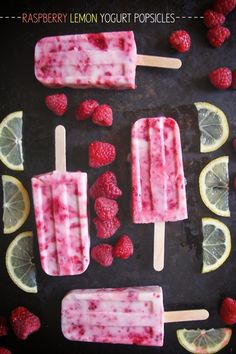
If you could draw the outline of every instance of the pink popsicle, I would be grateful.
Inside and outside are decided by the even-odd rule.
[[[132,214],[134,223],[150,223],[182,220],[187,218],[187,206],[186,199],[185,182],[183,168],[182,153],[179,128],[175,120],[171,118],[159,117],[157,118],[146,118],[136,121],[132,129],[131,157],[132,171]]]
[[[142,55],[137,55],[136,45],[133,31],[121,31],[119,32],[107,32],[101,33],[79,34],[48,37],[43,38],[38,41],[35,48],[35,76],[42,84],[51,87],[61,87],[66,86],[74,88],[132,89],[135,89],[135,74],[137,65],[146,66],[150,66],[177,69],[181,67],[181,62],[179,59]]]
[[[90,259],[90,244],[87,205],[87,173],[81,172],[66,172],[65,151],[65,128],[59,125],[56,129],[56,171],[32,177],[32,184],[34,207],[39,248],[42,267],[47,274],[55,276],[81,274],[87,269]]]
[[[68,293],[64,298],[62,302],[62,332],[67,339],[72,340],[91,342],[112,343],[162,346],[164,334],[164,314],[162,292],[161,287],[155,286],[146,287],[111,289],[74,290]]]
[[[158,286],[144,286],[142,287],[95,289],[72,290],[62,299],[61,318],[61,326],[63,335],[68,339],[74,341],[97,342],[103,343],[126,344],[130,344],[150,346],[162,346],[164,339],[164,323],[171,322],[177,322],[199,320],[203,320],[209,317],[208,311],[204,309],[164,312],[162,288]]]
[[[54,172],[37,176],[32,179],[33,198],[39,247],[42,267],[47,274],[52,275],[70,275],[83,273],[89,265],[89,241],[88,226],[87,203],[87,174],[80,172],[62,172],[54,171]]]
[[[50,87],[58,87],[67,86],[75,88],[87,88],[91,87],[100,88],[118,88],[122,89],[129,88],[135,88],[136,52],[136,47],[133,32],[112,32],[93,34],[89,34],[69,35],[43,38],[37,42],[35,49],[35,77],[43,84]]]
[[[181,145],[179,127],[175,120],[171,118],[160,117],[154,118],[143,118],[135,122],[132,128],[131,139],[132,188],[132,217],[134,223],[154,223],[154,256],[153,261],[154,269],[158,271],[162,270],[164,266],[165,225],[165,222],[182,220],[187,218],[187,207]]]

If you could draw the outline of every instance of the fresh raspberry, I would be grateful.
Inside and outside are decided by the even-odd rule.
[[[226,67],[221,67],[214,70],[209,74],[209,78],[213,86],[214,86],[217,88],[222,90],[226,89],[230,87],[232,82],[232,73],[230,69]]]
[[[225,16],[221,13],[219,13],[215,11],[209,9],[205,11],[203,15],[204,17],[204,21],[205,25],[209,28],[211,28],[222,25],[225,21]]]
[[[229,38],[231,33],[229,29],[225,27],[221,26],[217,26],[208,30],[207,34],[207,38],[209,42],[213,47],[217,48],[222,46],[225,41]]]
[[[104,105],[99,105],[94,111],[92,115],[92,120],[94,124],[102,126],[111,126],[113,122],[113,115],[112,110],[110,106],[106,104],[102,104]]]
[[[109,220],[114,218],[118,211],[118,203],[114,200],[109,199],[104,197],[100,197],[95,200],[94,208],[97,215],[101,220]]]
[[[232,11],[233,11],[236,6],[236,0],[216,0],[213,6],[213,8],[214,10],[223,14],[226,16],[227,15]]]
[[[233,147],[235,152],[236,152],[236,138],[234,138],[232,142]]]
[[[226,324],[231,325],[236,323],[236,300],[228,297],[223,300],[223,301],[220,308],[220,315],[222,319]]]
[[[40,320],[37,316],[30,312],[27,308],[21,306],[16,308],[11,312],[10,318],[10,322],[13,330],[15,334],[18,338],[23,340],[27,339],[28,336],[34,332],[38,331],[41,325]]]
[[[111,265],[113,261],[113,248],[111,245],[105,244],[101,244],[96,246],[91,249],[91,258],[102,266],[107,267],[111,266]]]
[[[102,220],[97,217],[93,218],[93,222],[96,228],[97,234],[96,232],[97,237],[104,239],[108,238],[112,236],[113,236],[120,226],[120,222],[119,220],[116,216],[112,219],[108,220]]]
[[[91,117],[95,109],[99,104],[96,100],[92,99],[88,99],[90,100],[86,100],[80,103],[76,108],[75,114],[77,119],[80,120],[85,120]]]
[[[66,112],[67,108],[67,96],[64,94],[52,94],[54,95],[50,95],[46,96],[45,101],[45,103],[49,110],[51,110],[55,115],[60,116],[61,116]]]
[[[111,199],[116,199],[122,195],[122,191],[118,188],[117,183],[117,181],[116,177],[114,173],[110,171],[106,171],[106,172],[99,176],[92,186],[91,186],[89,190],[89,194],[91,198],[96,199],[99,197],[105,197]]]
[[[235,89],[236,89],[236,69],[232,71],[232,88]]]
[[[122,235],[116,243],[113,250],[113,256],[116,258],[127,259],[132,255],[134,250],[132,240],[126,235]]]
[[[8,329],[7,320],[4,316],[0,316],[0,337],[3,336],[7,335],[8,333],[9,327]]]
[[[233,186],[236,191],[236,175],[233,180]]]
[[[11,354],[11,351],[3,347],[0,347],[0,354]]]
[[[191,44],[191,39],[189,35],[186,31],[182,30],[179,30],[172,33],[169,38],[169,42],[173,48],[180,52],[181,53],[187,52],[190,48]]]
[[[92,167],[96,168],[107,165],[111,164],[115,159],[116,157],[116,153],[115,146],[109,143],[106,143],[98,141],[93,141],[93,142],[89,144],[89,166]]]

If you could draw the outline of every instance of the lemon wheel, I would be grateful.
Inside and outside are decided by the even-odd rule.
[[[222,110],[215,106],[209,103],[205,102],[196,102],[195,105],[198,112],[198,120],[199,128],[201,133],[200,140],[200,151],[204,153],[211,152],[216,150],[222,146],[227,140],[229,135],[229,129],[228,122],[226,116]]]
[[[189,330],[185,329],[181,329],[177,330],[177,338],[179,342],[185,349],[191,353],[208,354],[212,354],[216,353],[226,346],[229,342],[232,334],[232,330],[228,328],[224,328],[214,329],[213,328],[208,330],[203,329]]]
[[[229,182],[228,163],[229,159],[228,156],[223,156],[209,162],[203,169],[200,174],[199,181],[200,194],[203,202],[211,211],[218,215],[228,217],[230,216],[229,203]]]
[[[28,193],[22,184],[17,178],[7,175],[2,175],[3,193],[3,213],[4,233],[7,234],[12,233],[19,229],[23,225],[27,218],[29,214],[30,208],[30,204],[29,197]]]
[[[225,262],[229,255],[231,250],[231,237],[230,232],[227,226],[219,220],[211,218],[203,218],[202,221],[203,243],[203,262],[202,273],[210,272],[218,268]]]
[[[35,268],[33,252],[33,237],[32,232],[23,232],[16,237],[10,244],[7,250],[6,255],[6,267],[9,275],[13,282],[21,289],[26,292],[33,293],[37,293],[36,271]]]
[[[8,115],[8,116],[4,118],[0,125],[0,158],[3,163],[9,168],[13,170],[24,170],[23,162],[24,162],[22,146],[22,131],[23,121],[22,117],[23,113],[22,111],[18,111]]]

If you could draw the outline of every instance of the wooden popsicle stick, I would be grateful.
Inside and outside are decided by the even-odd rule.
[[[62,172],[66,172],[66,134],[65,129],[62,125],[58,125],[55,130],[55,164],[56,170]]]
[[[158,56],[142,55],[138,54],[140,55],[137,55],[137,65],[142,66],[158,67],[163,68],[174,69],[178,69],[182,66],[182,62],[180,59],[176,58],[162,57]]]
[[[163,270],[164,266],[164,260],[165,240],[165,222],[159,222],[154,224],[154,241],[153,260],[153,266],[156,271],[160,271]]]
[[[175,311],[170,311],[164,312],[164,321],[165,323],[176,322],[190,321],[201,320],[206,320],[209,316],[209,312],[205,309],[199,309],[195,310],[191,310]]]

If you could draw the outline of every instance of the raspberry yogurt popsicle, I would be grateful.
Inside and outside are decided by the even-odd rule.
[[[135,89],[135,79],[136,65],[147,66],[152,66],[177,69],[181,67],[181,60],[173,58],[158,57],[143,55],[137,55],[136,45],[133,31],[123,31],[121,32],[108,32],[100,33],[67,35],[47,37],[40,39],[37,43],[35,49],[35,77],[44,85],[50,87],[61,87],[65,86],[75,88],[131,89]]]
[[[83,273],[88,267],[90,258],[89,254],[90,242],[88,227],[87,200],[87,174],[82,172],[66,172],[65,149],[65,130],[63,126],[58,126],[55,133],[56,147],[56,171],[36,176],[32,178],[32,184],[34,207],[40,256],[43,270],[49,275],[57,276],[68,275],[74,275]]]
[[[158,286],[145,286],[145,287],[93,289],[72,290],[66,295],[62,301],[61,318],[61,325],[63,334],[68,340],[78,341],[108,343],[121,344],[132,344],[150,346],[162,346],[164,338],[164,322],[175,322],[207,319],[209,315],[208,311],[203,309],[197,310],[192,310],[164,312],[163,301],[162,288]]]
[[[163,269],[164,265],[164,236],[165,222],[172,221],[182,220],[187,218],[187,209],[185,185],[179,127],[176,121],[172,118],[160,117],[155,118],[143,118],[135,122],[132,128],[131,151],[132,179],[132,217],[134,223],[154,223],[154,269],[159,271]]]

